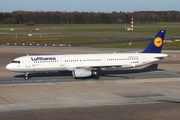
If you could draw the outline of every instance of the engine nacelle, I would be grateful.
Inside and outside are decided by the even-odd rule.
[[[88,77],[92,75],[92,71],[87,69],[79,68],[81,69],[76,69],[72,71],[73,77]]]

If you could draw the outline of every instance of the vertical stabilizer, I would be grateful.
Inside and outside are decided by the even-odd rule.
[[[166,31],[164,30],[160,30],[153,39],[147,47],[142,53],[161,53],[162,48],[165,35]]]

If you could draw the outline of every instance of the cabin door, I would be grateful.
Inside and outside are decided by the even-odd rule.
[[[31,57],[27,56],[25,62],[25,66],[26,68],[30,68],[31,66],[30,62],[30,58]]]
[[[142,57],[144,58],[143,61],[143,63],[147,63],[147,57],[146,56]]]
[[[101,64],[104,65],[105,65],[106,61],[106,59],[107,58],[103,57],[101,59]]]
[[[60,66],[65,66],[65,62],[63,58],[61,58],[60,61]]]

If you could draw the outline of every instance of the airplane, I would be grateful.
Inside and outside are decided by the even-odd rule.
[[[21,72],[25,73],[24,77],[25,81],[29,79],[29,73],[38,72],[42,72],[59,71],[57,72],[66,71],[71,71],[74,78],[79,78],[92,77],[96,79],[99,79],[98,70],[103,70],[111,68],[111,69],[132,68],[152,63],[163,59],[169,56],[166,54],[161,53],[162,48],[166,30],[160,30],[152,40],[149,44],[146,49],[139,53],[115,53],[93,54],[78,54],[56,55],[29,55],[16,58],[10,63],[6,66],[6,69],[10,71],[17,72]]]

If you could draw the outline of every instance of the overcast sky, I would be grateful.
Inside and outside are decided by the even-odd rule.
[[[122,11],[125,12],[144,11],[166,11],[171,10],[180,11],[180,0],[0,0],[0,12],[10,12],[18,10],[29,11],[64,11],[71,12],[75,11],[82,12],[110,12],[110,13],[114,11],[118,12]]]

